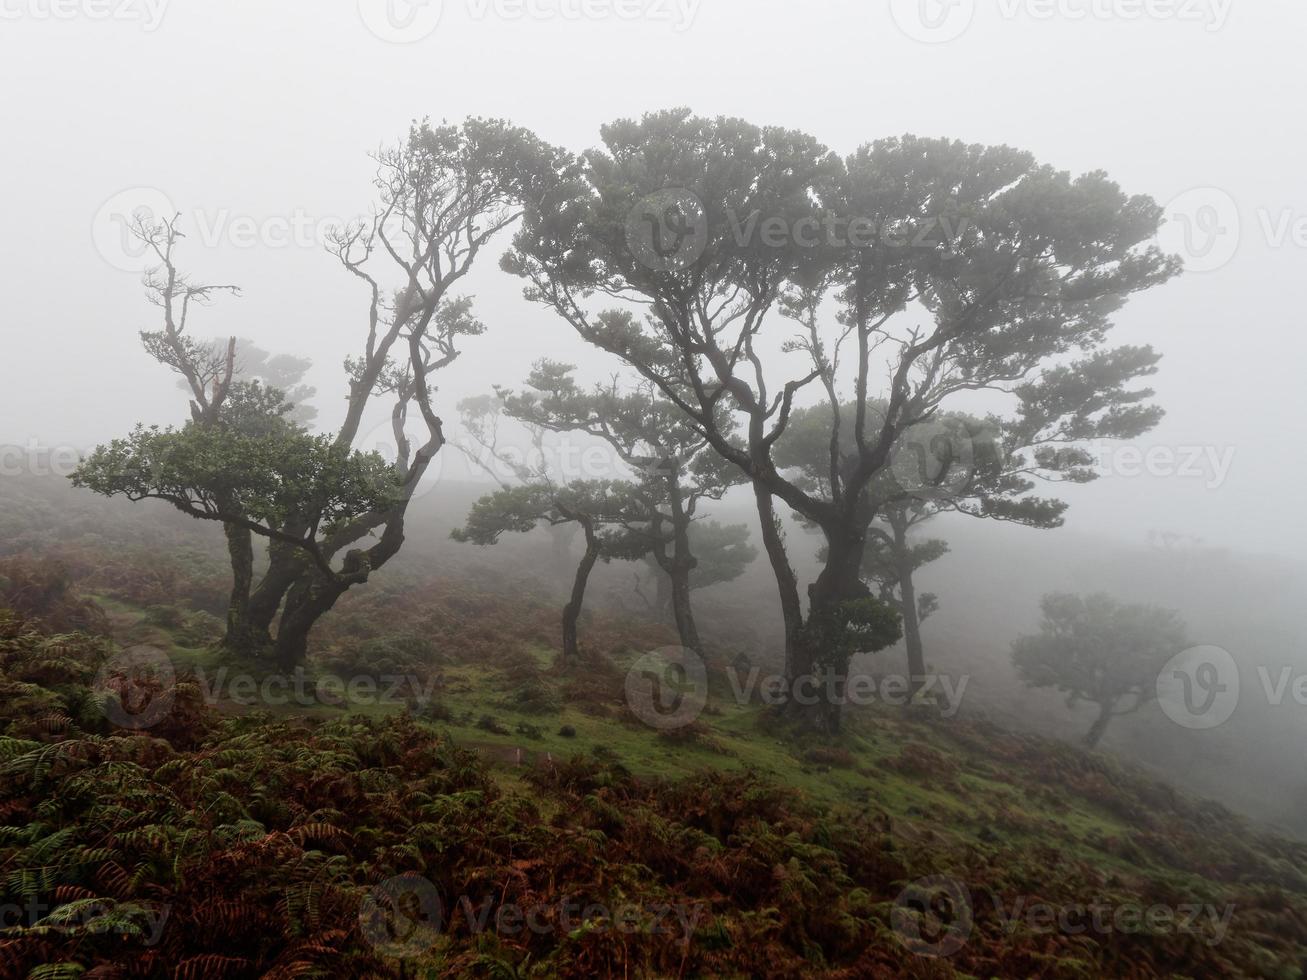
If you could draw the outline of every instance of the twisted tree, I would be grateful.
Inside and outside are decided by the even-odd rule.
[[[669,601],[682,646],[700,652],[702,645],[691,602],[691,576],[700,563],[692,548],[691,533],[703,500],[719,500],[730,487],[745,482],[741,472],[708,448],[706,441],[648,381],[624,389],[617,379],[585,389],[575,382],[572,366],[546,360],[536,364],[522,392],[503,391],[505,413],[531,427],[559,432],[579,432],[602,439],[637,477],[632,490],[639,495],[641,521],[630,521],[630,533],[647,537],[649,558],[665,573],[669,586]],[[722,419],[720,425],[729,431],[730,419]]]
[[[581,657],[578,626],[591,573],[599,561],[634,560],[649,550],[648,536],[643,529],[649,518],[645,502],[634,483],[606,480],[577,480],[561,485],[541,480],[529,484],[505,487],[476,501],[463,526],[450,532],[455,540],[486,546],[495,545],[504,533],[527,533],[540,526],[578,525],[584,535],[585,547],[574,574],[571,592],[562,612],[562,668],[567,668]]]
[[[833,674],[832,699],[795,712],[812,728],[836,730],[849,645],[837,636],[850,622],[880,621],[861,572],[867,527],[875,505],[868,491],[902,433],[939,413],[944,403],[959,393],[1019,382],[1053,359],[1102,346],[1113,314],[1131,294],[1167,280],[1180,265],[1151,244],[1163,210],[1147,197],[1128,197],[1101,172],[1073,178],[1013,149],[907,137],[868,143],[844,162],[806,134],[673,110],[604,126],[604,149],[586,153],[580,173],[529,215],[503,265],[528,281],[527,296],[557,312],[586,341],[621,358],[676,405],[709,445],[751,479],[786,622],[787,671],[792,679],[815,673]],[[822,500],[782,473],[773,455],[802,390],[819,381],[832,401],[852,400],[852,458],[842,458],[840,413],[831,413],[827,458],[830,496]],[[806,613],[773,511],[776,498],[819,528],[827,541],[823,568],[809,588]],[[785,290],[797,291],[803,329],[784,349],[766,329]],[[884,392],[885,418],[872,421],[866,410],[876,386]],[[719,424],[724,404],[741,420],[739,438]],[[798,369],[786,369],[785,351],[807,354]],[[594,296],[616,301],[619,306],[595,309]],[[837,317],[825,313],[827,297],[839,306]]]
[[[415,124],[404,142],[376,155],[378,203],[371,218],[336,230],[328,247],[343,269],[363,286],[365,337],[361,353],[347,360],[348,391],[344,421],[334,434],[306,442],[306,433],[289,422],[265,445],[266,455],[241,467],[242,451],[220,417],[235,385],[235,337],[222,358],[186,333],[188,308],[227,287],[193,286],[173,262],[180,233],[174,221],[136,224],[135,230],[161,263],[147,279],[152,298],[165,310],[163,331],[141,334],[149,354],[183,376],[192,395],[192,423],[182,430],[146,431],[97,450],[78,471],[76,482],[102,493],[165,499],[193,517],[224,523],[235,577],[226,646],[256,656],[271,648],[278,664],[288,668],[304,659],[310,629],[350,587],[365,581],[401,549],[408,505],[432,460],[445,444],[443,425],[433,406],[432,376],[458,358],[461,339],[484,332],[467,299],[450,294],[491,238],[516,220],[528,204],[537,206],[567,158],[524,130],[496,120],[469,119],[461,125]],[[385,462],[353,451],[368,407],[387,401],[397,456]],[[254,535],[268,541],[268,568],[256,586],[252,581]],[[291,481],[285,456],[297,452],[311,475]],[[269,396],[264,416],[284,415],[280,393]],[[411,440],[406,425],[414,415],[423,434]]]

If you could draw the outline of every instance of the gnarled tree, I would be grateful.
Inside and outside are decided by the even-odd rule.
[[[631,522],[631,533],[647,536],[649,556],[668,577],[671,609],[682,646],[700,652],[702,646],[691,603],[691,576],[700,561],[692,549],[691,530],[703,500],[719,500],[730,487],[745,481],[740,471],[708,448],[705,440],[683,415],[647,381],[624,389],[616,379],[585,389],[573,380],[573,366],[545,360],[536,364],[522,392],[503,392],[505,412],[527,425],[559,432],[579,432],[602,439],[635,476],[646,522]],[[722,419],[719,426],[729,432],[730,420]]]
[[[833,673],[835,697],[800,713],[805,723],[827,732],[838,728],[840,689],[849,644],[832,639],[850,616],[865,622],[872,600],[861,576],[874,477],[886,467],[900,434],[937,414],[946,400],[961,392],[1020,382],[1049,360],[1102,345],[1114,313],[1131,294],[1167,280],[1179,266],[1151,244],[1163,211],[1147,197],[1128,197],[1100,172],[1073,179],[1014,149],[908,137],[871,142],[843,161],[805,134],[675,110],[603,127],[604,148],[585,155],[583,171],[529,217],[504,265],[528,280],[527,296],[555,310],[587,341],[620,357],[676,404],[711,447],[753,480],[768,555],[776,573],[786,625],[788,674]],[[830,497],[819,499],[781,472],[772,455],[802,389],[814,382],[854,404],[851,459],[842,457],[839,413],[833,411],[827,443]],[[775,498],[821,529],[826,541],[825,565],[809,588],[806,613],[775,521]],[[789,349],[810,342],[807,359],[790,371],[768,317],[787,288],[805,295],[807,328]],[[717,422],[724,403],[743,419],[737,440]],[[864,409],[875,391],[884,393],[885,418],[873,422]],[[595,294],[619,302],[618,308],[594,309]],[[837,317],[825,313],[827,295],[839,306]]]
[[[485,546],[494,545],[504,533],[527,533],[540,526],[578,525],[584,534],[585,547],[575,572],[571,592],[562,612],[562,654],[560,666],[566,668],[580,658],[578,626],[591,573],[599,561],[632,560],[646,553],[650,544],[642,528],[648,521],[646,505],[634,483],[609,480],[576,480],[560,486],[543,480],[529,484],[505,487],[480,499],[472,508],[463,527],[452,530],[453,539]]]
[[[432,404],[432,376],[458,357],[460,339],[483,332],[466,299],[450,295],[490,239],[517,219],[526,205],[537,205],[567,159],[526,131],[496,120],[469,119],[461,125],[415,124],[404,143],[377,154],[377,206],[371,219],[337,230],[329,247],[344,269],[363,286],[365,339],[360,354],[347,360],[348,390],[344,422],[319,444],[334,469],[296,499],[283,494],[286,510],[248,515],[239,494],[234,500],[203,481],[184,485],[161,479],[127,446],[93,455],[77,479],[98,492],[140,494],[139,482],[191,515],[224,523],[237,572],[233,603],[240,629],[228,631],[228,645],[258,655],[271,645],[277,662],[287,668],[304,659],[310,629],[350,587],[364,581],[402,548],[407,507],[435,455],[445,444],[443,425]],[[137,231],[162,263],[148,281],[165,314],[162,332],[143,335],[149,352],[185,378],[192,392],[192,422],[211,427],[233,384],[235,339],[221,365],[214,362],[211,347],[186,335],[187,307],[215,292],[215,287],[193,287],[174,265],[177,226],[169,221],[159,225],[138,224]],[[398,451],[389,462],[386,493],[339,500],[336,491],[353,492],[350,462],[368,406],[384,399]],[[252,566],[252,534],[268,540],[269,568],[256,586],[243,571]],[[411,440],[405,427],[414,415],[423,434]],[[216,472],[210,467],[190,475],[206,480]],[[275,462],[264,479],[278,479]]]

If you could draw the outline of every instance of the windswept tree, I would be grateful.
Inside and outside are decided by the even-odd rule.
[[[586,154],[581,172],[528,217],[503,265],[528,281],[527,296],[553,309],[587,341],[619,357],[675,404],[711,447],[751,479],[785,619],[788,676],[833,675],[832,697],[810,707],[791,705],[812,728],[834,731],[850,645],[840,635],[883,620],[863,578],[862,561],[873,502],[868,492],[904,431],[933,417],[955,394],[1020,382],[1071,352],[1100,350],[1114,314],[1131,294],[1167,280],[1180,266],[1152,245],[1163,211],[1147,197],[1128,197],[1101,172],[1073,178],[1011,148],[906,137],[871,142],[843,161],[804,133],[674,110],[603,127],[604,148]],[[827,445],[830,495],[822,500],[782,472],[773,455],[802,390],[819,382],[831,403],[853,402],[852,456],[844,459],[840,412],[831,412]],[[826,541],[824,565],[809,589],[806,613],[775,514],[777,499],[820,529]],[[789,344],[768,327],[786,291],[796,292],[802,327]],[[884,417],[873,421],[865,410],[873,396],[885,399]],[[723,408],[741,420],[738,435],[721,427]],[[619,305],[596,309],[596,295]]]
[[[1033,494],[1038,484],[1087,483],[1098,478],[1089,442],[1137,437],[1154,428],[1165,413],[1148,402],[1154,390],[1131,385],[1154,372],[1160,356],[1147,347],[1123,347],[1050,369],[1013,389],[1017,409],[1009,418],[992,413],[984,419],[958,412],[940,412],[902,432],[891,451],[889,464],[868,484],[867,537],[861,566],[864,579],[901,614],[911,688],[921,689],[927,671],[920,624],[939,607],[935,593],[917,595],[914,573],[949,553],[946,540],[920,537],[920,529],[943,512],[1043,529],[1062,527],[1067,502]],[[830,429],[830,405],[796,410],[776,450],[777,463],[792,470],[805,489],[824,499],[830,499],[829,449],[823,444]],[[854,415],[853,405],[839,404],[840,468],[851,466],[855,452],[849,422]],[[883,419],[886,403],[874,400],[867,408],[868,418]]]
[[[237,381],[235,337],[222,357],[188,333],[188,311],[224,288],[193,284],[174,261],[180,233],[174,221],[136,224],[135,231],[160,262],[146,279],[151,298],[163,309],[163,329],[141,334],[148,353],[185,379],[192,398],[191,421],[180,430],[143,429],[92,454],[75,477],[78,484],[108,495],[163,499],[194,517],[221,522],[226,529],[235,579],[226,645],[258,656],[271,647],[278,665],[289,667],[304,659],[311,628],[350,587],[365,581],[401,549],[408,505],[432,460],[445,444],[443,424],[433,405],[433,376],[458,358],[461,340],[484,332],[467,299],[451,293],[491,238],[517,220],[526,205],[538,206],[567,158],[526,131],[495,120],[470,119],[461,125],[415,124],[402,144],[378,153],[375,185],[380,199],[371,219],[340,228],[332,237],[329,250],[364,292],[362,352],[346,361],[348,383],[344,422],[334,434],[312,441],[292,423],[260,459],[246,456],[220,417]],[[380,466],[376,456],[353,451],[370,405],[385,403],[397,447],[396,457]],[[268,541],[268,568],[260,582],[253,584],[253,537]],[[282,483],[288,453],[306,475]],[[413,438],[406,427],[413,416],[421,434]]]
[[[1039,633],[1021,637],[1013,644],[1012,659],[1022,681],[1034,688],[1053,687],[1066,695],[1069,708],[1084,700],[1098,707],[1098,715],[1083,740],[1088,748],[1096,747],[1114,717],[1133,713],[1156,697],[1157,676],[1169,660],[1189,646],[1184,625],[1173,611],[1143,604],[1123,604],[1102,593],[1086,597],[1059,593],[1046,595],[1041,602],[1043,617]]]
[[[585,547],[574,574],[571,592],[562,614],[562,666],[566,668],[580,657],[578,625],[590,576],[598,561],[633,560],[648,552],[649,544],[642,527],[649,521],[645,504],[634,483],[608,480],[576,480],[561,486],[542,480],[528,484],[505,487],[478,500],[463,525],[450,533],[455,540],[487,546],[496,544],[504,533],[527,533],[538,527],[577,524],[584,535]]]
[[[739,470],[707,447],[706,441],[680,411],[647,382],[625,387],[616,379],[584,389],[573,379],[573,366],[543,359],[536,364],[521,392],[502,391],[506,413],[530,427],[564,433],[580,433],[602,439],[635,476],[633,486],[643,502],[644,524],[631,523],[631,534],[643,533],[648,539],[648,556],[667,576],[670,604],[682,646],[698,651],[702,646],[690,599],[692,575],[700,562],[692,547],[692,530],[703,500],[719,500],[730,487],[745,482]],[[730,421],[724,419],[718,424],[729,431]]]

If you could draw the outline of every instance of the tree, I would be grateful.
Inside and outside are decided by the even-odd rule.
[[[1020,637],[1013,645],[1013,662],[1022,680],[1032,688],[1054,687],[1066,694],[1069,708],[1083,700],[1099,706],[1098,716],[1084,738],[1086,747],[1096,747],[1113,717],[1135,712],[1155,697],[1158,672],[1171,658],[1189,645],[1184,627],[1174,612],[1149,605],[1123,604],[1101,593],[1086,597],[1057,593],[1045,596],[1041,603],[1043,618],[1039,634]]]
[[[462,430],[467,435],[454,443],[468,460],[492,478],[504,490],[516,485],[542,481],[566,479],[557,466],[549,466],[550,453],[545,443],[546,431],[541,425],[523,424],[529,445],[527,450],[511,441],[504,443],[500,425],[505,417],[503,394],[495,393],[465,397],[457,404]],[[570,559],[572,543],[580,527],[574,522],[546,525],[551,538],[554,562],[564,566]]]
[[[609,480],[586,481],[576,480],[561,487],[543,480],[529,484],[505,487],[476,501],[463,526],[450,532],[455,540],[487,546],[496,544],[504,533],[527,533],[542,524],[553,526],[573,523],[581,527],[586,545],[574,575],[572,590],[562,613],[562,664],[565,668],[580,657],[578,624],[590,575],[598,561],[638,558],[649,549],[647,535],[636,529],[648,521],[648,514],[634,484]]]
[[[300,498],[278,497],[287,507],[246,514],[243,486],[207,482],[222,475],[221,466],[178,463],[189,482],[170,482],[171,471],[152,471],[140,440],[97,454],[80,473],[79,482],[101,493],[156,496],[195,517],[224,523],[236,578],[229,643],[257,655],[269,647],[282,668],[302,661],[312,627],[350,587],[365,581],[403,547],[407,507],[433,458],[445,446],[443,423],[433,408],[432,376],[458,358],[460,340],[484,332],[467,298],[450,295],[492,237],[517,220],[526,204],[538,205],[545,189],[556,184],[567,157],[525,131],[497,120],[469,119],[461,125],[414,124],[405,142],[376,155],[379,202],[371,219],[336,230],[329,251],[364,290],[365,341],[361,354],[346,361],[348,392],[344,422],[320,448],[332,468]],[[227,287],[193,286],[173,262],[180,234],[174,220],[152,225],[139,220],[134,230],[161,262],[146,280],[152,297],[164,310],[164,330],[142,335],[149,353],[185,378],[192,395],[192,422],[212,428],[235,382],[236,339],[232,338],[222,359],[186,334],[188,307]],[[338,498],[334,491],[355,492],[353,470],[373,465],[355,458],[352,448],[369,405],[386,399],[398,453],[389,463],[389,493]],[[268,569],[256,587],[252,584],[253,535],[268,539]],[[405,427],[414,412],[423,431],[414,444]],[[275,480],[276,464],[270,459],[266,480]],[[186,453],[205,448],[188,442]]]
[[[233,377],[240,380],[261,382],[264,386],[281,392],[289,409],[283,415],[288,420],[308,428],[318,416],[318,410],[309,402],[316,394],[315,388],[302,382],[312,363],[310,359],[287,354],[272,355],[248,338],[236,338]],[[231,338],[215,338],[209,342],[212,357],[224,357]],[[188,380],[184,378],[178,380],[179,389],[189,390]]]
[[[834,674],[833,698],[799,714],[812,728],[835,731],[847,644],[829,642],[852,602],[863,608],[870,595],[861,573],[871,501],[867,491],[904,431],[933,417],[952,395],[1022,381],[1051,359],[1102,345],[1113,314],[1131,294],[1167,280],[1180,266],[1152,245],[1163,211],[1148,197],[1127,197],[1100,172],[1073,179],[1014,149],[906,137],[867,144],[843,162],[806,134],[673,110],[604,126],[604,149],[588,152],[578,177],[562,183],[543,209],[530,213],[503,265],[528,281],[527,297],[556,311],[587,341],[623,359],[677,406],[714,449],[753,481],[766,548],[777,579],[785,625],[788,675]],[[773,456],[801,390],[819,380],[832,404],[851,399],[854,456],[841,466],[840,413],[832,411],[828,445],[829,499],[818,499],[780,471]],[[776,498],[819,528],[827,541],[823,568],[809,588],[806,616],[774,512]],[[786,349],[808,355],[800,371],[786,371],[784,356],[768,352],[765,327],[787,289],[805,327]],[[883,381],[884,418],[874,425],[865,412],[883,357],[888,363]],[[717,423],[724,402],[743,419],[742,438],[735,439]],[[589,298],[597,294],[625,305],[595,311]],[[838,303],[838,318],[824,314],[828,297]]]
[[[1040,529],[1061,528],[1068,505],[1062,500],[1031,495],[1038,483],[1090,483],[1098,477],[1085,441],[1134,438],[1154,428],[1164,414],[1161,408],[1147,403],[1153,389],[1130,387],[1137,379],[1153,374],[1161,357],[1149,348],[1124,347],[1043,371],[1038,377],[1014,388],[1018,408],[1011,418],[993,414],[983,419],[959,412],[942,412],[901,432],[891,452],[888,465],[868,484],[867,535],[861,568],[863,576],[901,615],[912,695],[924,685],[926,667],[920,624],[939,607],[933,592],[918,597],[913,576],[922,567],[943,557],[950,550],[943,539],[914,540],[913,532],[946,511]],[[797,409],[776,449],[777,464],[794,469],[802,486],[822,499],[831,499],[827,450],[823,444],[829,430],[828,407]],[[839,468],[852,466],[856,452],[849,429],[854,406],[841,404]],[[883,401],[873,401],[866,407],[867,418],[882,420],[887,408]]]
[[[689,549],[697,561],[689,575],[688,587],[691,593],[721,583],[735,581],[757,557],[757,549],[749,543],[750,531],[746,524],[722,524],[716,520],[694,520],[689,527]],[[651,599],[641,591],[641,577],[637,574],[636,589],[651,610],[661,615],[672,616],[671,578],[659,564],[654,556],[650,555],[644,559],[654,576],[654,594]]]
[[[743,482],[743,474],[708,448],[705,441],[673,404],[661,397],[654,386],[644,382],[625,390],[616,379],[584,390],[572,378],[573,366],[543,359],[535,365],[523,392],[502,391],[505,413],[531,427],[559,432],[580,432],[603,440],[638,478],[631,493],[639,495],[644,522],[629,521],[629,533],[647,536],[649,556],[666,575],[669,583],[669,599],[682,647],[701,652],[701,642],[690,599],[691,578],[700,561],[692,549],[691,533],[702,500],[719,500],[729,487]]]

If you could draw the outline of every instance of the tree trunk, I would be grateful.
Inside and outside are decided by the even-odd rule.
[[[698,563],[691,550],[688,529],[693,515],[687,512],[678,472],[673,468],[668,473],[667,482],[672,524],[672,554],[669,561],[661,533],[661,521],[654,524],[659,540],[654,552],[668,574],[670,585],[670,602],[681,646],[698,654],[703,653],[691,603],[690,575]]]
[[[252,638],[249,615],[250,595],[253,577],[253,551],[252,534],[248,529],[232,524],[223,524],[233,577],[226,618],[226,632],[221,644],[225,649],[241,654],[249,652]]]
[[[1091,750],[1097,747],[1103,736],[1112,718],[1115,702],[1109,701],[1100,704],[1100,713],[1084,738],[1084,745]]]
[[[279,670],[290,672],[302,664],[306,658],[308,650],[308,638],[313,627],[319,619],[333,608],[336,602],[350,586],[328,581],[319,576],[317,581],[310,583],[303,582],[297,583],[288,596],[279,624],[274,649],[275,660]]]
[[[803,626],[803,614],[796,576],[788,560],[783,537],[775,510],[774,499],[768,489],[755,480],[753,486],[764,545],[777,583],[784,626],[784,674],[792,680],[801,672],[798,657],[799,636]]]
[[[667,577],[670,583],[670,597],[673,615],[682,647],[701,653],[701,643],[693,613],[690,597],[691,590],[689,581],[690,569],[676,563]]]
[[[827,562],[809,590],[809,611],[796,648],[796,667],[800,672],[790,679],[792,687],[789,714],[805,728],[823,735],[838,735],[841,725],[841,707],[846,688],[849,656],[843,646],[841,608],[846,601],[868,597],[870,593],[861,576],[861,563],[865,542],[865,533],[860,528],[827,528]],[[793,697],[801,691],[796,685],[807,676],[807,689],[818,692],[815,699]]]
[[[661,616],[668,618],[673,618],[672,607],[672,587],[671,574],[659,564],[656,568],[656,587],[654,603],[654,609]]]
[[[269,566],[259,584],[252,593],[249,609],[251,624],[266,636],[270,635],[273,624],[288,592],[299,578],[306,573],[304,557],[294,545],[273,541],[269,547]]]
[[[582,558],[577,568],[569,601],[564,608],[562,618],[562,662],[564,667],[579,659],[578,624],[588,580],[599,556],[600,544],[592,519],[584,515],[578,515],[576,519],[584,531],[586,547]]]
[[[909,704],[913,703],[918,693],[924,685],[926,670],[915,586],[913,580],[913,570],[907,536],[907,521],[899,511],[891,510],[887,517],[894,535],[894,556],[899,581],[900,605],[909,676]]]

